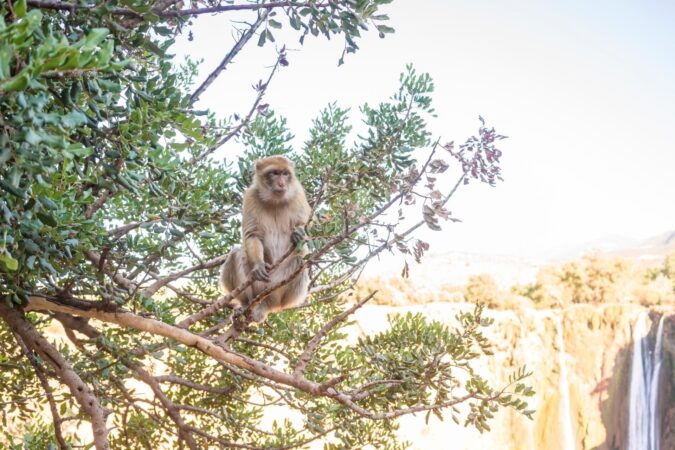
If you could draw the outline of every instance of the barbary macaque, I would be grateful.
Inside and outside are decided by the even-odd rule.
[[[240,306],[245,307],[261,292],[269,286],[287,279],[302,263],[304,248],[297,254],[292,255],[270,273],[269,268],[286,254],[291,247],[296,247],[304,238],[304,225],[308,222],[311,211],[303,188],[295,176],[293,162],[282,156],[272,156],[256,161],[254,181],[244,194],[242,214],[242,228],[243,248],[237,247],[232,249],[221,268],[219,285],[223,292],[231,292],[245,282],[250,275],[255,281],[237,297]],[[258,323],[264,321],[270,312],[276,312],[299,305],[305,300],[308,290],[309,276],[305,268],[285,285],[273,291],[251,310],[251,319]]]

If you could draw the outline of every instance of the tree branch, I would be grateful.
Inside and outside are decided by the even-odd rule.
[[[116,283],[120,286],[130,291],[134,291],[138,288],[138,284],[131,280],[126,278],[118,273],[106,267],[105,261],[102,261],[101,254],[93,250],[85,251],[85,257],[92,263],[97,267],[98,267]]]
[[[385,420],[412,413],[445,408],[473,399],[489,401],[496,400],[503,394],[503,390],[489,396],[471,393],[442,402],[382,412],[373,412],[357,404],[359,397],[337,391],[331,382],[321,384],[308,380],[301,374],[287,374],[261,362],[231,351],[215,344],[210,340],[180,328],[152,319],[143,317],[124,311],[111,312],[87,310],[81,311],[75,308],[54,303],[42,297],[30,297],[26,310],[60,312],[92,318],[165,337],[194,348],[207,355],[244,377],[254,379],[254,375],[261,377],[261,381],[266,385],[269,381],[297,389],[313,396],[324,396],[332,399],[352,410],[360,416],[375,420]],[[68,379],[69,384],[90,414],[94,414],[93,406],[97,407],[102,413],[96,416],[97,448],[108,448],[105,441],[105,446],[99,447],[101,427],[103,423],[103,431],[107,432],[102,414],[103,410],[89,389],[70,368],[58,352],[52,347],[31,327],[40,340],[37,351],[42,352],[48,345],[49,353],[41,353],[45,357],[54,359],[58,374],[64,372],[70,377],[76,377],[75,381]],[[0,303],[0,313],[11,326],[16,322],[21,324],[15,316],[20,316],[19,312]],[[190,431],[204,433],[189,426]],[[345,377],[338,377],[336,381],[342,381]]]
[[[63,421],[59,414],[54,398],[53,393],[43,369],[32,351],[28,348],[26,344],[18,333],[12,332],[23,353],[28,359],[33,367],[47,398],[50,408],[54,429],[55,436],[61,450],[68,450],[69,447],[65,440],[61,429],[61,425]]]
[[[267,19],[270,10],[266,10],[263,14],[260,14],[257,20],[249,28],[249,29],[242,33],[236,43],[216,68],[213,72],[211,72],[200,86],[194,91],[190,97],[190,105],[194,104],[205,90],[213,83],[224,69],[231,63],[234,58],[254,35],[257,30],[263,22]]]
[[[0,315],[14,332],[20,336],[27,346],[37,353],[53,367],[58,377],[69,389],[84,411],[90,416],[95,446],[98,450],[109,450],[109,445],[107,440],[108,430],[106,424],[106,418],[110,412],[102,407],[98,399],[91,390],[58,351],[43,337],[37,331],[26,319],[22,311],[7,306],[0,301]]]
[[[167,383],[178,384],[194,389],[219,395],[229,395],[237,389],[235,387],[221,388],[200,384],[194,382],[183,378],[173,374],[163,375],[154,377],[160,383]]]
[[[246,126],[247,126],[258,107],[268,87],[282,60],[285,61],[285,53],[283,49],[279,52],[277,59],[265,83],[261,82],[258,86],[258,94],[250,110],[243,120],[237,126],[218,142],[189,161],[190,166],[202,160],[215,151],[234,137]]]
[[[161,288],[170,283],[198,270],[209,269],[221,265],[227,257],[227,255],[223,255],[209,260],[199,264],[183,270],[160,278],[142,292],[147,299],[151,297]]]
[[[326,336],[326,334],[340,322],[344,320],[350,315],[360,308],[373,298],[377,291],[374,291],[362,300],[358,302],[350,308],[336,316],[322,327],[309,342],[307,346],[299,358],[293,372],[295,376],[302,374],[305,370],[312,357],[318,348],[321,340]]]
[[[171,419],[175,424],[178,429],[178,435],[180,439],[183,439],[191,450],[197,450],[198,447],[192,436],[192,429],[186,425],[181,416],[179,408],[172,402],[162,390],[157,380],[146,371],[136,364],[131,366],[131,367],[137,377],[151,388],[155,396],[160,402]]]
[[[149,12],[164,18],[191,16],[232,11],[254,10],[268,10],[285,7],[326,7],[329,3],[315,3],[311,2],[299,3],[292,1],[276,1],[278,2],[247,4],[225,5],[220,5],[211,7],[195,8],[171,11],[165,11],[164,8],[154,8]],[[42,9],[73,12],[80,11],[93,11],[100,7],[100,5],[84,5],[56,0],[28,0],[27,2],[30,6]],[[124,16],[138,18],[143,18],[142,14],[128,8],[118,7],[109,7],[105,10],[114,15]]]

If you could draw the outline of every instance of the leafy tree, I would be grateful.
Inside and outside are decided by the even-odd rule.
[[[359,36],[374,27],[381,36],[392,31],[380,7],[389,0],[242,2],[153,0],[92,1],[20,0],[0,4],[0,273],[2,277],[0,311],[0,393],[6,445],[22,446],[11,435],[19,428],[26,446],[43,446],[47,440],[62,449],[78,443],[76,431],[89,426],[95,448],[156,448],[175,445],[191,448],[295,448],[323,438],[328,448],[402,448],[395,438],[395,417],[418,412],[439,415],[461,403],[468,405],[462,421],[483,431],[498,406],[512,407],[529,415],[523,397],[533,394],[522,382],[525,372],[515,373],[508,386],[492,387],[471,369],[471,361],[490,350],[480,328],[489,324],[480,309],[461,315],[459,331],[414,315],[392,318],[390,330],[349,345],[343,340],[348,317],[373,295],[348,302],[348,294],[364,265],[381,252],[394,250],[420,258],[428,246],[414,237],[414,231],[425,224],[435,230],[449,215],[444,205],[459,186],[475,179],[494,185],[500,178],[498,140],[503,138],[482,122],[477,135],[458,147],[433,141],[425,120],[431,113],[432,79],[409,68],[401,75],[399,90],[387,101],[360,109],[367,132],[352,139],[348,110],[330,104],[314,122],[307,142],[294,152],[286,122],[261,102],[274,75],[289,63],[282,46],[266,80],[258,83],[250,110],[222,119],[193,105],[252,38],[261,46],[275,41],[274,31],[287,23],[303,40],[310,36],[340,37],[345,43],[343,56],[356,50]],[[298,172],[317,217],[308,227],[310,252],[304,263],[312,272],[311,299],[302,307],[271,316],[263,326],[250,327],[246,312],[229,310],[229,297],[216,292],[216,271],[229,248],[239,240],[240,203],[255,157],[280,152],[297,161]],[[169,52],[177,34],[188,31],[194,16],[226,13],[248,10],[252,23],[238,26],[236,44],[200,86],[193,87],[197,66],[176,62]],[[449,190],[438,187],[436,178],[451,165],[447,160],[457,160],[458,180]],[[247,149],[240,158],[215,159],[214,151],[235,141]],[[420,221],[405,223],[396,208],[419,201]],[[270,424],[268,409],[280,406],[282,418]],[[37,419],[48,409],[53,421],[48,425]],[[52,332],[58,322],[65,334]]]
[[[570,262],[563,265],[559,270],[557,275],[562,291],[562,298],[564,303],[603,303],[621,300],[622,284],[626,282],[629,275],[629,268],[626,262],[618,258],[604,258],[598,254],[592,253],[583,256],[579,262]]]
[[[500,299],[503,295],[494,279],[488,274],[478,274],[470,277],[468,280],[464,290],[464,296],[467,301],[485,305],[489,307],[497,307],[501,304]]]

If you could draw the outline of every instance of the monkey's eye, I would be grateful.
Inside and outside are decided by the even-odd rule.
[[[286,177],[290,176],[290,172],[286,170],[285,169],[282,173],[282,175]]]

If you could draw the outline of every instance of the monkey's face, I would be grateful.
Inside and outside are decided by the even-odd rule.
[[[294,175],[290,168],[284,167],[277,167],[273,166],[268,168],[263,173],[261,177],[265,187],[270,194],[271,199],[275,201],[282,201],[293,196],[293,189]]]
[[[291,200],[297,194],[296,189],[298,184],[293,171],[293,162],[282,156],[271,156],[263,159],[256,162],[256,183],[259,187],[260,197],[262,201],[273,203],[285,203]]]
[[[265,179],[268,186],[272,191],[276,195],[283,196],[286,192],[290,184],[292,175],[290,171],[286,169],[272,168],[265,173]]]

